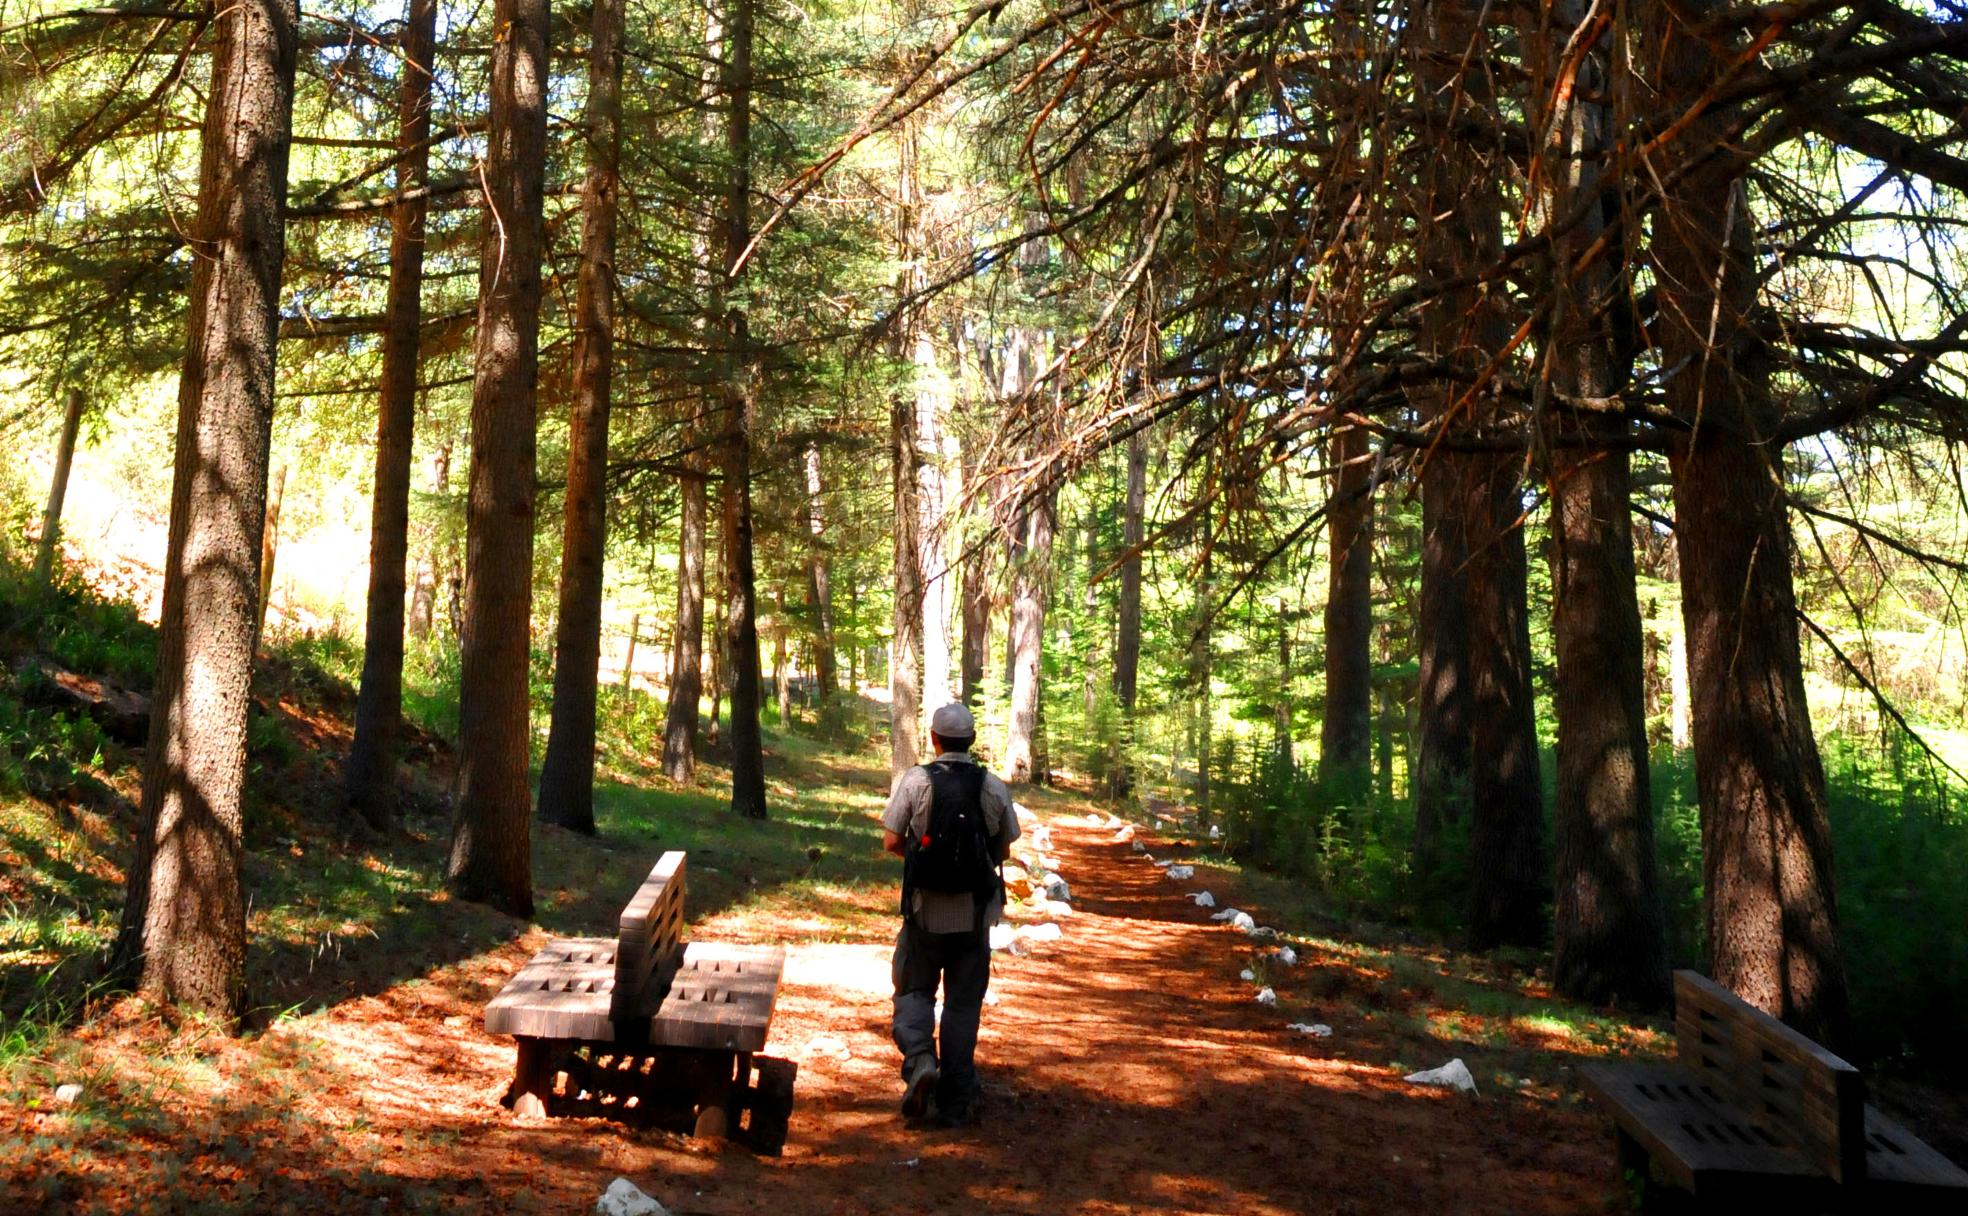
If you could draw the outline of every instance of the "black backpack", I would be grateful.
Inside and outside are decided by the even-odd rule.
[[[984,910],[1001,886],[1001,873],[982,806],[985,769],[977,763],[940,761],[922,766],[931,781],[932,799],[927,829],[920,835],[911,834],[906,843],[902,904],[903,915],[910,915],[915,891],[973,895],[977,911],[977,926],[981,932]]]

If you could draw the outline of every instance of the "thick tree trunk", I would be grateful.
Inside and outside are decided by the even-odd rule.
[[[540,781],[539,819],[592,836],[595,830],[593,803],[595,739],[605,565],[608,437],[612,383],[616,227],[620,178],[620,91],[624,13],[624,0],[595,0],[592,17],[587,107],[588,165],[583,202],[583,234],[578,278],[573,401],[570,422],[552,714]]]
[[[48,501],[43,515],[34,568],[34,581],[40,585],[50,581],[59,547],[60,526],[85,397],[79,388],[70,388],[66,395],[66,402]]]
[[[1325,643],[1325,701],[1319,765],[1320,780],[1336,789],[1351,787],[1366,792],[1372,742],[1372,471],[1367,433],[1354,426],[1337,431],[1330,444],[1335,473],[1327,520],[1330,552],[1328,597],[1324,613]]]
[[[1454,760],[1467,764],[1470,842],[1467,924],[1471,945],[1543,944],[1548,887],[1530,664],[1525,555],[1517,457],[1501,453],[1446,458],[1438,449],[1427,460],[1424,485],[1423,634],[1460,629],[1459,651],[1424,635],[1422,713],[1437,716],[1458,693],[1467,727],[1456,740],[1445,739],[1449,726],[1438,718],[1422,724],[1423,748],[1446,745],[1449,755],[1423,755],[1425,785],[1417,805],[1417,868],[1426,876],[1435,865],[1433,832],[1454,805]],[[1423,279],[1440,283],[1493,264],[1501,249],[1500,164],[1449,137],[1431,147],[1420,203],[1428,217],[1419,254]],[[1480,60],[1487,8],[1457,0],[1429,7],[1418,73],[1423,106],[1444,110],[1453,103],[1479,107],[1489,103],[1488,76],[1476,68],[1458,75],[1459,65]],[[1506,346],[1513,330],[1500,295],[1466,286],[1443,292],[1425,311],[1420,345],[1428,354],[1477,371]],[[1470,390],[1454,379],[1427,391],[1422,415],[1437,420]],[[1495,403],[1481,391],[1456,417],[1484,422]],[[1452,552],[1461,563],[1461,603],[1440,566]],[[1428,120],[1442,130],[1455,119],[1444,111]]]
[[[1554,448],[1550,463],[1552,620],[1557,662],[1555,681],[1556,749],[1554,975],[1560,993],[1589,1003],[1663,1007],[1671,995],[1662,904],[1657,890],[1645,706],[1645,648],[1635,581],[1629,477],[1623,422],[1561,407],[1555,413],[1560,440]],[[1569,265],[1605,232],[1605,223],[1597,209],[1554,243],[1553,280],[1558,286],[1550,365],[1551,391],[1563,401],[1613,400],[1625,389],[1630,362],[1615,345],[1611,321],[1625,284],[1610,258],[1579,275]],[[1605,79],[1603,56],[1595,47],[1577,61],[1577,79],[1556,85],[1557,105],[1546,141],[1550,223],[1559,223],[1596,196],[1609,119],[1603,102]],[[1584,0],[1563,0],[1557,28],[1562,40],[1584,18]],[[1555,45],[1546,59],[1559,71],[1563,57]]]
[[[1019,542],[1012,564],[1013,589],[1008,644],[1011,667],[1009,722],[1003,774],[1006,781],[1042,784],[1047,780],[1040,731],[1045,620],[1052,579],[1052,546],[1055,529],[1055,491],[1048,491],[1027,505],[1017,527]]]
[[[390,277],[386,303],[373,487],[364,653],[352,741],[344,773],[346,798],[372,828],[386,828],[396,818],[395,786],[401,748],[401,713],[405,630],[404,607],[409,538],[409,503],[417,393],[425,224],[429,200],[420,197],[398,203],[391,213]],[[410,0],[401,42],[396,181],[399,192],[420,190],[427,184],[433,59],[438,0]]]
[[[807,521],[811,546],[807,560],[809,610],[812,616],[814,668],[820,702],[826,705],[836,690],[835,624],[832,604],[831,573],[825,528],[821,455],[818,443],[808,443],[804,455],[807,502]]]
[[[1681,369],[1666,380],[1667,405],[1693,429],[1675,434],[1670,451],[1703,840],[1705,910],[1713,976],[1745,999],[1836,1050],[1850,1037],[1849,1007],[1837,920],[1824,775],[1810,720],[1799,653],[1790,532],[1768,354],[1752,327],[1758,280],[1752,218],[1734,156],[1710,154],[1731,116],[1724,111],[1695,118],[1678,139],[1662,175],[1673,184],[1654,223],[1652,249],[1659,284],[1662,366]],[[1733,65],[1733,55],[1680,27],[1666,5],[1656,5],[1650,30],[1664,113],[1679,114],[1705,96]],[[1688,9],[1702,15],[1717,5],[1699,2]]]
[[[185,365],[180,381],[172,503],[150,731],[144,766],[137,845],[112,966],[146,994],[233,1024],[245,1009],[246,924],[241,885],[242,820],[261,537],[273,403],[288,157],[298,37],[296,7],[285,0],[244,0],[216,16],[204,128]]]
[[[500,31],[491,63],[491,119],[486,170],[488,211],[484,222],[474,380],[456,810],[447,879],[455,894],[523,917],[531,915],[528,685],[536,450],[537,361],[543,243],[542,196],[545,158],[548,0],[496,0],[493,23]]]
[[[723,490],[726,581],[729,591],[725,650],[731,669],[732,811],[749,818],[767,817],[760,720],[761,674],[757,631],[751,472],[756,403],[746,312],[736,296],[738,260],[749,241],[753,0],[731,0],[724,82],[728,105],[726,144],[730,161],[726,200],[723,279],[727,313],[723,402],[727,427]]]

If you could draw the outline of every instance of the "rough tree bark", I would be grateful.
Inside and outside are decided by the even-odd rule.
[[[911,389],[896,391],[890,402],[890,444],[893,526],[893,609],[890,675],[891,782],[921,759],[922,678],[924,626],[922,464],[918,427],[919,404],[916,393]],[[910,299],[920,285],[918,169],[919,121],[909,119],[898,132],[898,157],[896,243],[904,267],[896,285],[902,313],[893,335],[892,356],[899,360],[913,357],[921,317]]]
[[[1552,623],[1557,663],[1555,679],[1556,747],[1554,974],[1558,991],[1588,1003],[1664,1007],[1671,993],[1663,910],[1657,889],[1645,706],[1644,640],[1635,580],[1628,460],[1622,421],[1563,403],[1616,399],[1626,386],[1631,361],[1614,340],[1613,323],[1626,286],[1612,258],[1576,275],[1569,265],[1606,232],[1605,213],[1592,206],[1583,221],[1556,236],[1553,282],[1558,285],[1549,362],[1558,438],[1550,459]],[[1547,223],[1560,223],[1600,193],[1599,163],[1608,145],[1608,125],[1603,52],[1592,47],[1574,61],[1576,78],[1553,83],[1554,106],[1545,144]],[[1584,0],[1562,0],[1556,25],[1560,44],[1584,18]],[[1546,60],[1562,72],[1564,59],[1555,45]]]
[[[538,336],[541,290],[549,7],[546,0],[496,0],[493,23],[501,32],[491,62],[491,115],[472,409],[456,811],[447,877],[454,894],[524,917],[533,911],[530,883],[528,678],[534,514]]]
[[[760,720],[761,678],[757,628],[751,472],[756,400],[746,311],[736,295],[738,260],[749,242],[752,78],[753,0],[731,0],[723,82],[728,103],[726,145],[730,163],[726,194],[723,269],[726,339],[722,395],[726,427],[722,485],[726,583],[727,589],[725,651],[731,670],[731,810],[743,816],[763,819],[767,813]]]
[[[1429,487],[1424,486],[1424,529],[1453,534],[1423,538],[1423,628],[1460,630],[1460,656],[1444,649],[1439,638],[1424,638],[1424,715],[1460,691],[1465,699],[1470,848],[1467,924],[1470,943],[1479,950],[1502,944],[1542,945],[1548,887],[1532,688],[1519,458],[1503,452],[1450,457],[1438,450],[1429,457],[1423,478],[1441,480],[1431,520]],[[1432,140],[1420,202],[1436,220],[1425,223],[1419,254],[1424,279],[1441,282],[1494,263],[1502,247],[1500,165],[1455,139]],[[1446,131],[1451,103],[1481,107],[1490,100],[1487,74],[1479,67],[1462,73],[1460,65],[1478,60],[1489,9],[1458,0],[1429,7],[1417,75],[1431,128]],[[1427,308],[1422,323],[1421,345],[1431,356],[1477,370],[1506,346],[1513,329],[1499,294],[1466,286],[1445,291]],[[1424,415],[1435,419],[1452,410],[1455,423],[1484,422],[1495,407],[1491,393],[1452,381],[1429,390]],[[1438,564],[1452,551],[1461,556],[1461,614],[1445,615],[1455,596]],[[1422,726],[1424,745],[1443,743],[1444,723],[1435,720]],[[1430,799],[1442,798],[1444,772],[1425,772]],[[1417,846],[1432,851],[1417,804]],[[1438,824],[1452,800],[1428,806],[1430,822]],[[1444,657],[1461,657],[1460,680],[1443,666]],[[1425,851],[1417,863],[1425,875],[1435,859]],[[1441,593],[1444,601],[1430,606],[1431,591]]]
[[[1348,426],[1336,433],[1329,444],[1336,473],[1327,518],[1330,555],[1328,595],[1324,613],[1325,645],[1325,701],[1319,764],[1320,781],[1335,788],[1355,787],[1364,794],[1368,783],[1372,735],[1372,471],[1367,432]]]
[[[1126,452],[1126,475],[1122,514],[1122,546],[1115,640],[1113,686],[1122,714],[1122,735],[1110,760],[1109,788],[1113,797],[1128,797],[1134,784],[1132,744],[1141,646],[1142,547],[1145,533],[1147,438],[1144,428],[1130,435]]]
[[[624,0],[596,0],[592,15],[587,106],[588,165],[583,201],[583,228],[577,290],[573,404],[571,408],[551,723],[540,780],[539,819],[592,836],[595,830],[593,796],[596,714],[605,566],[608,438],[612,382],[616,228],[620,171],[620,88],[623,60]]]
[[[417,393],[425,224],[429,200],[420,196],[397,203],[391,214],[390,276],[386,300],[371,519],[369,572],[362,671],[355,714],[354,734],[344,772],[345,797],[372,828],[387,828],[396,817],[395,785],[401,749],[402,682],[405,638],[404,601],[409,538],[409,503]],[[427,184],[437,0],[410,0],[400,46],[396,183],[399,192],[419,191]]]
[[[298,19],[292,0],[243,0],[215,17],[194,239],[186,356],[180,382],[172,502],[149,742],[144,762],[137,847],[111,968],[144,993],[235,1025],[245,1006],[246,924],[240,878],[242,820],[261,537],[271,426]]]
[[[43,515],[34,568],[34,582],[44,584],[50,581],[59,547],[60,526],[84,402],[83,394],[79,388],[70,388],[67,393],[64,414],[48,501]]]
[[[1653,228],[1663,367],[1681,369],[1666,381],[1667,403],[1692,429],[1674,434],[1670,451],[1703,842],[1705,915],[1713,976],[1746,1000],[1836,1050],[1849,1039],[1849,1003],[1838,931],[1824,775],[1807,705],[1800,654],[1778,409],[1769,384],[1770,360],[1752,322],[1758,283],[1754,228],[1737,157],[1713,152],[1732,116],[1712,110],[1688,122],[1661,171],[1669,186]],[[1687,114],[1730,69],[1734,54],[1681,27],[1676,12],[1698,17],[1720,7],[1710,0],[1684,6],[1650,5],[1648,54],[1665,114]]]

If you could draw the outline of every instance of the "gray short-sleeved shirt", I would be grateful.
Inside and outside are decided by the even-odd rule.
[[[922,766],[912,767],[903,773],[894,788],[883,816],[883,828],[902,837],[919,836],[928,829],[933,795],[932,782]],[[913,896],[915,921],[922,930],[934,933],[969,932],[975,924],[975,902],[968,894],[916,891]],[[1021,830],[1008,787],[996,776],[986,771],[981,792],[982,811],[987,832],[996,844],[1006,845],[1020,837]],[[993,900],[985,909],[985,924],[995,924],[1002,915],[1002,897]],[[937,756],[936,762],[977,763],[967,753],[944,753]]]

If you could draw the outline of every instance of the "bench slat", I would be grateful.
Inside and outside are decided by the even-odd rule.
[[[1940,1212],[1958,1213],[1968,1209],[1968,1174],[1875,1107],[1865,1107],[1868,1193],[1893,1202],[1881,1208],[1899,1213]]]
[[[1703,1199],[1754,1193],[1767,1199],[1804,1200],[1830,1192],[1831,1181],[1795,1150],[1796,1145],[1771,1128],[1757,1126],[1702,1079],[1689,1071],[1671,1065],[1593,1064],[1580,1069],[1586,1089],[1611,1110],[1620,1128],[1642,1145],[1676,1185]]]
[[[684,934],[685,871],[686,855],[681,851],[669,851],[662,855],[624,909],[618,921],[619,950],[612,1016],[627,1020],[648,1016],[660,1003],[680,959]]]
[[[1840,1182],[1857,1182],[1865,1177],[1864,1115],[1865,1093],[1862,1075],[1850,1063],[1697,972],[1684,970],[1675,972],[1677,1044],[1682,1065],[1699,1074],[1753,1121],[1791,1139],[1807,1161]]]

